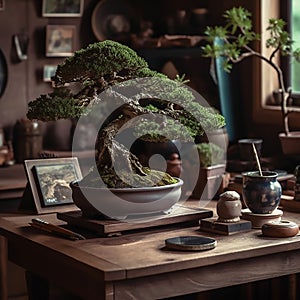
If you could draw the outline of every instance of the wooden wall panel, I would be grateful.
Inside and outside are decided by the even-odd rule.
[[[64,60],[64,58],[48,57],[45,56],[45,29],[48,24],[67,25],[75,25],[77,30],[76,39],[76,50],[81,48],[96,40],[91,29],[91,16],[93,9],[98,1],[96,0],[84,0],[84,12],[82,18],[61,18],[57,17],[45,18],[41,16],[42,6],[42,1],[38,0],[5,0],[5,11],[0,11],[0,47],[6,57],[8,65],[8,80],[5,92],[0,99],[0,126],[5,128],[6,133],[11,132],[11,128],[18,119],[26,117],[27,103],[42,94],[51,91],[50,83],[43,82],[43,66],[46,64],[52,64],[56,65]],[[29,36],[28,59],[25,61],[19,61],[16,54],[16,50],[13,41],[13,35],[24,32]]]

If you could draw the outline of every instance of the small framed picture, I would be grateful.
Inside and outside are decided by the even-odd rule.
[[[46,25],[46,57],[65,57],[72,56],[75,50],[75,32],[76,26],[72,25]]]
[[[35,206],[38,213],[57,212],[62,210],[60,209],[66,210],[66,208],[74,209],[75,205],[72,199],[72,192],[70,186],[69,187],[70,182],[82,179],[82,175],[78,160],[75,156],[68,158],[59,158],[24,160],[26,172],[31,189]]]
[[[0,11],[4,11],[5,9],[5,0],[0,0]]]
[[[43,81],[45,82],[49,82],[53,81],[51,79],[55,74],[57,67],[57,65],[44,65],[43,72]]]
[[[45,17],[78,17],[82,16],[84,3],[84,0],[43,0],[42,11],[42,16]]]

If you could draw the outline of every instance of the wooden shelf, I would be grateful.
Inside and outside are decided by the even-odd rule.
[[[0,179],[1,177],[0,186],[0,200],[2,199],[6,199],[17,198],[22,197],[22,195],[25,189],[27,183],[27,179],[25,171],[23,164],[16,164],[14,165],[0,168]]]

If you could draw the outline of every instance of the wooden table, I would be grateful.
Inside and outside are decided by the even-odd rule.
[[[2,284],[5,284],[5,254],[7,250],[9,260],[26,269],[40,280],[39,284],[47,287],[46,282],[52,282],[85,299],[159,299],[231,286],[292,274],[300,273],[300,235],[289,238],[269,238],[260,236],[260,230],[253,230],[229,236],[225,236],[201,232],[198,227],[176,228],[163,228],[126,234],[121,236],[101,238],[96,237],[77,241],[72,241],[41,232],[28,226],[32,216],[14,215],[0,218],[0,241],[2,257],[0,265]],[[185,252],[170,250],[165,247],[165,238],[185,235],[201,235],[213,237],[218,241],[215,249],[199,252]],[[284,212],[283,218],[299,223],[299,215],[295,213]],[[46,220],[58,224],[64,223],[56,219],[55,213],[41,216]],[[2,289],[2,297],[5,297],[5,289]],[[39,297],[37,292],[35,299]]]

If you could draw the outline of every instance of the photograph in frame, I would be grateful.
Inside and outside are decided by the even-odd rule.
[[[45,17],[81,17],[83,12],[83,10],[84,0],[43,0],[42,9],[42,16]]]
[[[33,167],[34,176],[36,177],[36,182],[42,206],[49,206],[73,203],[72,196],[72,192],[69,183],[78,179],[74,165],[71,163],[61,163],[63,164],[43,165],[38,165]]]
[[[37,213],[56,212],[70,208],[70,210],[74,210],[76,207],[72,198],[72,191],[69,185],[72,181],[82,180],[82,174],[77,157],[71,157],[69,158],[60,158],[38,159],[25,160],[24,162],[27,175],[32,194],[33,200]]]
[[[73,25],[46,25],[46,57],[64,57],[73,56],[75,49],[75,31],[76,27]]]
[[[57,67],[57,65],[44,65],[43,70],[43,81],[45,82],[49,82],[53,81],[51,79],[55,74]]]

